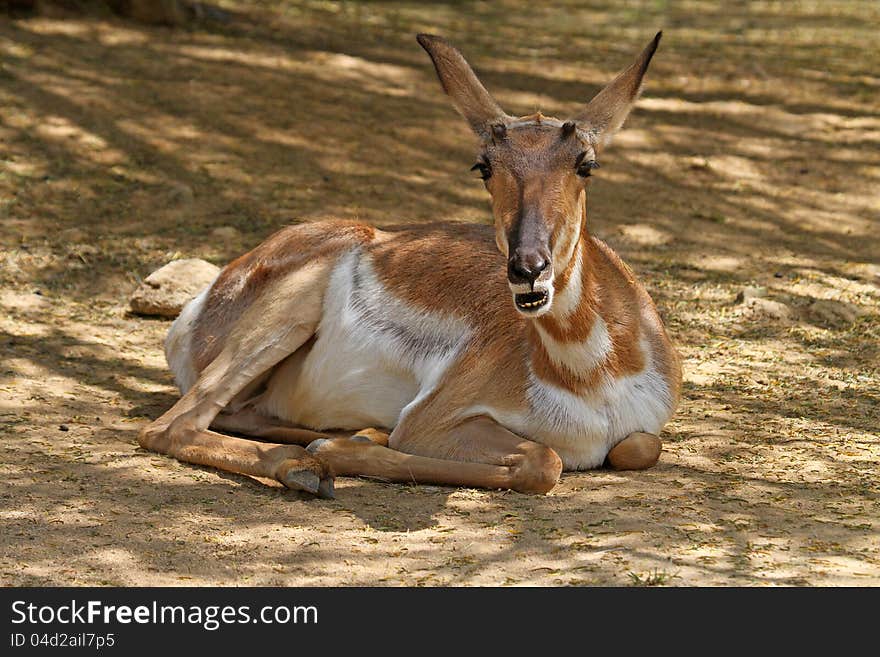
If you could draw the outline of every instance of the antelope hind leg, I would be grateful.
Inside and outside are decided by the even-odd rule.
[[[277,480],[292,490],[300,490],[328,498],[334,497],[333,477],[326,463],[310,454],[301,446],[266,443],[223,435],[209,430],[199,430],[188,429],[172,432],[165,430],[151,432],[148,427],[141,435],[139,442],[145,448],[171,456],[181,461],[216,468],[224,471]]]
[[[233,432],[256,438],[265,439],[284,444],[289,444],[305,446],[318,439],[332,437],[330,433],[319,432],[296,426],[279,419],[266,416],[252,410],[242,410],[231,413],[222,413],[216,416],[210,425],[212,429]]]
[[[346,437],[366,440],[387,447],[389,437],[388,433],[372,428],[361,429],[353,437],[350,431],[335,430],[319,431],[304,428],[274,417],[267,416],[250,409],[243,409],[231,413],[226,410],[215,417],[210,428],[214,430],[227,431],[280,443],[307,446],[316,440]]]
[[[228,436],[208,430],[223,402],[215,400],[224,396],[216,390],[198,391],[198,384],[166,413],[141,431],[138,440],[141,447],[171,456],[185,462],[217,468],[221,470],[258,477],[273,478],[292,489],[305,491],[325,497],[333,497],[333,475],[323,460],[310,454],[301,446],[266,443]]]
[[[332,497],[332,473],[323,461],[296,445],[265,444],[256,441],[230,437],[208,430],[220,412],[248,385],[298,349],[310,338],[320,317],[320,299],[309,299],[308,294],[317,294],[316,286],[306,287],[306,293],[298,300],[301,322],[290,327],[286,304],[271,304],[268,311],[258,304],[242,317],[218,356],[201,372],[195,384],[164,414],[141,431],[138,441],[143,448],[170,455],[182,461],[219,468],[226,471],[261,477],[275,478],[287,487]]]
[[[352,439],[356,440],[365,438],[371,442],[384,447],[388,447],[389,438],[389,434],[385,432],[372,428],[367,428],[358,431],[356,435],[352,436]]]
[[[611,468],[618,470],[638,470],[650,468],[657,463],[661,452],[661,441],[657,436],[648,433],[639,432],[631,434],[609,451],[607,461]]]

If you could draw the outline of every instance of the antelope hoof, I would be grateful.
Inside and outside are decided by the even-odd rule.
[[[518,492],[529,494],[546,494],[557,484],[563,468],[563,463],[555,451],[545,446],[538,447],[519,457],[518,462],[514,467],[514,481],[511,487]]]
[[[290,470],[281,477],[281,481],[288,489],[305,491],[313,494],[318,494],[321,481],[317,475],[310,471],[302,471]]]
[[[387,447],[389,435],[387,433],[371,428],[367,428],[361,430],[350,439],[359,442],[370,442]]]
[[[629,435],[608,452],[607,461],[611,468],[618,470],[640,470],[649,468],[656,464],[661,452],[661,440],[653,434],[638,432]]]
[[[321,480],[318,489],[318,496],[324,499],[335,499],[335,493],[334,478],[326,478]]]
[[[335,496],[333,476],[327,474],[326,468],[320,463],[310,463],[292,459],[288,459],[281,464],[277,471],[276,478],[289,489],[293,490],[304,491],[325,499],[333,499]],[[316,464],[319,468],[316,473]]]
[[[323,445],[330,442],[330,440],[325,438],[321,438],[311,441],[305,449],[311,454],[317,454]]]

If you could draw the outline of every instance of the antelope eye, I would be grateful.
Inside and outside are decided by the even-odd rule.
[[[577,174],[582,177],[589,177],[592,170],[600,168],[599,163],[593,159],[587,159],[587,152],[582,152],[576,160],[575,169]]]
[[[487,161],[481,160],[472,166],[470,170],[473,171],[478,171],[481,179],[485,181],[490,178],[492,174],[491,167]]]

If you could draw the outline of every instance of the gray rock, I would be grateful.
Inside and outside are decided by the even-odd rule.
[[[211,283],[220,271],[219,267],[200,259],[182,259],[173,261],[150,274],[134,292],[130,299],[130,309],[137,314],[174,318],[179,314],[185,304]]]

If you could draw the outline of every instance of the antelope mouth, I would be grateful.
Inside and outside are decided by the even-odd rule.
[[[541,290],[526,293],[514,294],[514,302],[518,310],[525,312],[534,312],[544,307],[549,302],[549,292]]]

